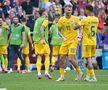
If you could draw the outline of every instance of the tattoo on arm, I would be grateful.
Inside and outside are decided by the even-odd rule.
[[[43,39],[44,37],[44,31],[45,27],[43,25],[41,28],[41,35]]]

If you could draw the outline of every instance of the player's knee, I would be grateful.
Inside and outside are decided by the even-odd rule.
[[[69,55],[68,59],[70,60],[68,61],[74,61],[75,60],[75,56],[73,55]]]
[[[57,55],[53,55],[53,57],[57,57]]]
[[[38,53],[37,58],[41,58],[43,56],[39,54]]]
[[[59,65],[61,68],[65,68],[66,67],[65,60],[65,56],[63,54],[60,58]]]
[[[61,60],[60,62],[59,60],[59,64],[60,68],[65,68],[66,66],[65,62]]]

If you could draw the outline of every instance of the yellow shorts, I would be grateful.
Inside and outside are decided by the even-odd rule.
[[[22,48],[22,53],[26,55],[30,54],[29,53],[29,43],[27,43],[26,47]]]
[[[38,43],[34,43],[35,50],[35,54],[50,54],[50,49],[48,44],[47,43],[43,44],[41,41]]]
[[[7,46],[5,45],[0,45],[0,54],[7,54]]]
[[[60,50],[60,52],[58,53],[63,54],[69,54],[76,55],[77,48],[77,44],[76,43],[72,43],[65,46],[63,45],[61,45]]]
[[[95,56],[96,46],[97,45],[83,45],[82,48],[82,57],[86,58],[89,57],[94,57]]]
[[[52,51],[52,55],[58,55],[59,54],[60,46],[58,44],[57,46],[53,46]]]

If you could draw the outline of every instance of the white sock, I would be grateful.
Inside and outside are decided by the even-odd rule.
[[[38,72],[38,75],[41,75],[41,72]]]
[[[48,71],[45,70],[45,74],[49,74]]]
[[[95,74],[94,76],[92,76],[93,79],[97,79],[96,78]]]

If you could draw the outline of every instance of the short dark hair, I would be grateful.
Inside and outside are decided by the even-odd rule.
[[[47,11],[43,8],[39,10],[40,17],[41,15],[42,17],[43,12]]]
[[[28,20],[26,18],[22,18],[21,20],[22,22],[26,22]]]
[[[93,12],[93,6],[91,5],[87,5],[85,9],[91,12]]]
[[[18,18],[19,20],[18,16],[14,16],[13,18]]]

